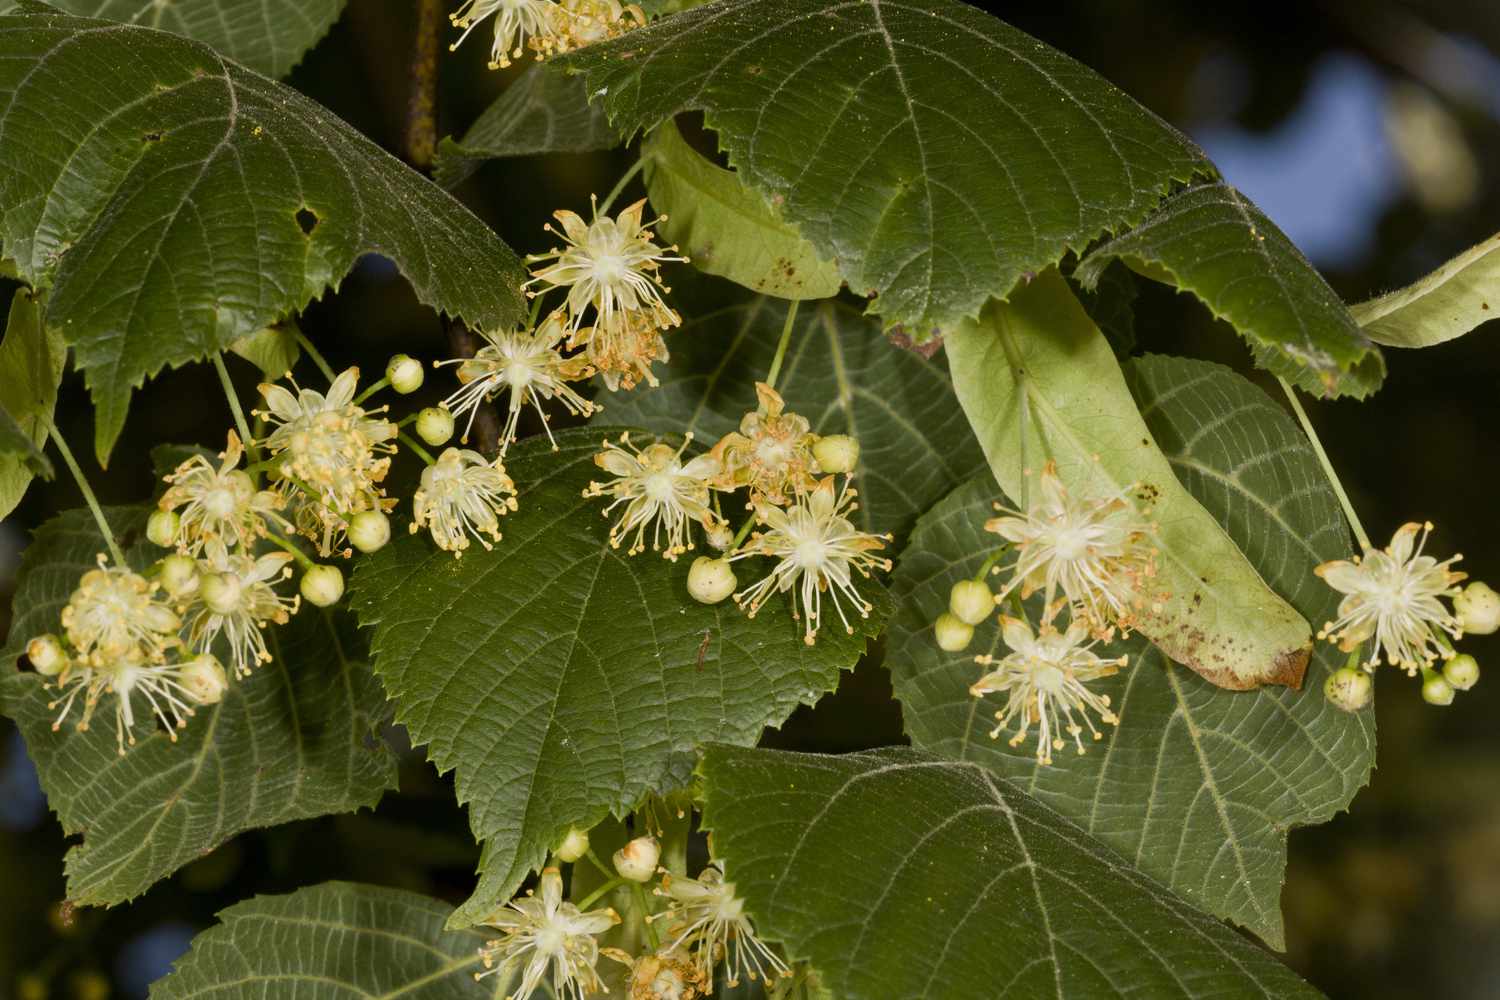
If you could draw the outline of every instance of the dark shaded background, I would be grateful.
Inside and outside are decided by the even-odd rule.
[[[986,4],[985,7],[1095,68],[1202,143],[1224,172],[1278,222],[1350,301],[1405,284],[1500,228],[1500,5],[1492,0],[1433,0],[1206,4],[1181,0]],[[1500,670],[1496,672],[1446,710],[1427,707],[1397,672],[1379,677],[1380,769],[1348,815],[1291,836],[1287,881],[1288,963],[1336,997],[1500,997],[1500,780]],[[0,719],[0,996],[138,997],[221,907],[248,896],[340,877],[402,886],[456,899],[466,894],[477,855],[449,786],[416,754],[405,754],[400,788],[375,811],[244,834],[125,907],[63,915],[62,833],[45,806],[15,730]],[[1423,352],[1387,352],[1392,375],[1370,403],[1313,404],[1314,417],[1372,535],[1384,539],[1403,520],[1432,518],[1440,550],[1464,550],[1468,572],[1500,585],[1500,537],[1494,532],[1500,355],[1494,322],[1465,339]],[[393,150],[400,146],[411,16],[406,3],[357,1],[290,81]],[[228,418],[210,368],[198,366],[160,376],[139,395],[110,470],[92,467],[91,416],[77,376],[67,378],[58,417],[105,502],[140,502],[155,491],[144,450],[164,440],[220,446]],[[373,260],[305,313],[303,326],[337,366],[356,362],[375,372],[397,348],[430,359],[448,354],[442,328],[386,267]],[[581,208],[590,191],[606,191],[627,159],[619,153],[492,163],[461,189],[462,197],[520,251],[542,249],[541,225],[553,207]],[[768,743],[835,752],[901,741],[899,712],[880,668],[862,667],[814,711],[802,711]],[[1137,319],[1142,349],[1208,356],[1247,370],[1247,354],[1236,336],[1186,297],[1143,283]],[[483,69],[483,45],[445,60],[441,103],[443,131],[461,131],[505,83]],[[6,591],[30,529],[80,499],[67,478],[37,485],[0,530],[0,588]],[[1469,640],[1482,664],[1500,664],[1500,638]],[[256,379],[245,365],[236,366],[247,394]]]

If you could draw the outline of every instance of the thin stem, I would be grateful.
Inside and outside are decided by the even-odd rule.
[[[738,531],[727,551],[731,553],[737,551],[741,544],[749,534],[756,521],[756,517],[753,514],[747,518]]]
[[[397,423],[398,430],[414,423],[419,419],[421,411],[417,411],[409,414]]]
[[[598,888],[576,904],[579,910],[586,910],[605,895],[626,882],[623,877],[615,876],[608,880]]]
[[[1300,403],[1291,384],[1285,378],[1277,377],[1314,450],[1317,457],[1330,481],[1357,540],[1365,552],[1371,551],[1373,547],[1351,502],[1306,412]]]
[[[127,566],[125,557],[105,517],[102,509],[75,458],[58,429],[49,416],[43,415],[48,431],[80,489],[87,506],[92,514],[116,564],[122,568]]]
[[[426,464],[430,466],[435,464],[436,459],[413,437],[404,430],[398,430],[398,437],[403,443],[422,458]]]
[[[595,218],[607,213],[616,199],[623,191],[628,184],[644,166],[644,159],[638,157],[632,165],[620,178],[601,204],[595,208]]]
[[[1006,543],[999,546],[989,556],[973,578],[976,582],[984,582],[986,577],[999,561],[1010,550],[1010,545]]]
[[[538,318],[540,314],[543,300],[550,288],[541,290],[532,295],[530,311],[528,321],[528,328],[533,330],[537,327]]]
[[[646,897],[643,885],[638,882],[631,882],[631,888],[633,897],[642,916],[642,922],[651,950],[656,951],[660,946],[659,936],[651,919],[652,915],[649,906],[649,902]]]
[[[382,377],[380,380],[370,385],[352,401],[354,405],[361,405],[364,401],[377,392],[386,387],[390,384],[388,377]]]
[[[214,353],[212,359],[227,401],[232,412],[236,427],[242,439],[251,466],[259,463],[259,452],[254,439],[250,432],[249,426],[223,359],[222,353]]]
[[[316,565],[314,561],[307,556],[296,545],[272,532],[267,532],[265,537],[274,544],[282,548],[293,555],[299,564],[305,569],[310,569]]]
[[[418,0],[414,51],[412,58],[404,140],[407,157],[414,167],[425,172],[432,167],[437,137],[436,97],[439,69],[440,38],[444,22],[444,0]]]
[[[765,382],[770,388],[774,389],[790,340],[799,304],[798,300],[792,300],[788,309],[783,329],[769,370]]]
[[[301,348],[313,361],[328,381],[331,383],[335,380],[336,376],[333,370],[307,337],[298,329],[294,334],[296,340]]]
[[[603,863],[599,858],[592,847],[587,849],[585,856],[607,880],[617,877],[617,873],[612,870]]]

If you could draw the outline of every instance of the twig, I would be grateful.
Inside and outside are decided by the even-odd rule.
[[[413,166],[425,172],[432,168],[437,140],[436,99],[439,72],[439,59],[441,35],[445,21],[443,0],[417,0],[417,19],[411,68],[404,136],[405,156]]]

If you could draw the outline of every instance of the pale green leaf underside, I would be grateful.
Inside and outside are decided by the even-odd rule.
[[[457,797],[468,806],[471,829],[485,844],[479,886],[453,917],[455,925],[470,925],[508,898],[567,828],[629,810],[646,792],[685,786],[698,744],[712,740],[752,744],[766,725],[779,725],[798,704],[810,703],[835,686],[840,669],[851,668],[884,619],[885,603],[878,584],[865,585],[880,610],[853,636],[828,626],[810,648],[784,605],[774,601],[750,620],[729,601],[710,607],[692,602],[685,590],[690,557],[671,563],[650,551],[632,558],[608,545],[604,501],[580,495],[592,478],[604,478],[592,460],[606,431],[579,429],[558,434],[556,453],[542,436],[513,447],[505,464],[520,491],[520,510],[503,519],[504,538],[491,553],[475,546],[460,559],[436,549],[425,536],[407,536],[361,562],[350,586],[362,623],[373,626],[374,663],[401,720],[441,771],[456,770]],[[770,567],[739,562],[740,580],[746,584]]]
[[[833,757],[714,746],[707,750],[702,768],[706,788],[705,825],[713,829],[714,847],[763,935],[783,942],[792,956],[809,961],[833,995],[843,1000],[986,1000],[999,997],[1315,997],[1317,993],[1265,952],[1187,904],[1049,808],[975,764],[944,761],[905,747]]]
[[[668,120],[650,133],[641,144],[645,183],[653,208],[664,216],[658,227],[663,236],[678,245],[698,270],[729,279],[754,291],[787,299],[806,300],[832,297],[841,289],[841,279],[836,263],[820,259],[810,244],[755,191],[744,185],[736,174],[705,159],[684,140],[674,121]]]
[[[1139,629],[1174,659],[1223,687],[1243,689],[1266,683],[1299,684],[1312,642],[1310,626],[1295,609],[1270,589],[1223,528],[1181,484],[1140,415],[1110,347],[1056,270],[1051,268],[1014,294],[1010,303],[993,303],[979,324],[965,324],[944,341],[958,397],[985,452],[997,481],[1014,499],[1022,497],[1025,472],[1053,459],[1062,482],[1076,495],[1111,496],[1126,488],[1149,499],[1159,567],[1149,589],[1161,610],[1140,615]]]
[[[481,1000],[492,997],[491,981],[475,982],[474,973],[484,971],[478,952],[486,937],[477,932],[444,930],[453,908],[437,900],[402,890],[342,882],[329,882],[277,896],[259,896],[231,906],[219,914],[220,923],[195,937],[190,951],[176,962],[171,973],[151,986],[151,1000],[263,1000],[280,997],[301,1000],[393,1000]]]
[[[906,533],[920,512],[985,465],[983,455],[957,403],[942,356],[929,360],[889,344],[876,323],[846,305],[829,302],[801,307],[777,385],[790,410],[805,416],[817,434],[852,434],[861,444],[860,460],[854,476],[861,506],[853,518],[865,531]],[[749,302],[692,319],[668,339],[672,354],[657,390],[601,397],[606,407],[602,418],[614,423],[639,424],[663,436],[692,432],[704,448],[738,426],[743,414],[756,410],[755,382],[765,377],[785,320],[786,303],[758,297]]]
[[[30,434],[15,419],[8,411],[0,408],[0,462],[9,463],[18,463],[20,467],[32,474],[40,474],[49,479],[53,473],[50,463]],[[0,464],[0,470],[5,469],[4,465]]]
[[[51,6],[70,13],[164,30],[203,42],[233,61],[274,78],[286,75],[339,19],[346,0],[46,0]],[[17,5],[0,0],[0,15],[11,12]]]
[[[289,372],[300,357],[301,349],[297,339],[298,327],[294,320],[289,319],[238,339],[229,345],[229,350],[258,367],[266,381],[274,382]]]
[[[887,659],[913,744],[951,758],[976,761],[1017,782],[1198,906],[1248,927],[1277,947],[1284,943],[1279,904],[1289,827],[1324,822],[1346,806],[1369,777],[1375,750],[1374,714],[1347,715],[1331,707],[1320,693],[1323,679],[1342,664],[1342,653],[1320,643],[1301,692],[1279,687],[1243,693],[1227,692],[1170,665],[1160,653],[1139,639],[1120,646],[1133,664],[1124,673],[1092,685],[1110,696],[1122,722],[1085,756],[1059,750],[1050,768],[1036,765],[1033,743],[1016,748],[988,737],[1000,699],[975,700],[967,690],[981,673],[972,656],[1006,652],[994,620],[977,627],[973,645],[962,654],[944,654],[934,643],[931,623],[946,607],[951,583],[976,573],[995,537],[981,530],[998,489],[987,475],[955,491],[920,521],[896,571],[898,611],[890,629]],[[1350,545],[1336,498],[1304,436],[1263,392],[1226,369],[1204,362],[1149,356],[1130,363],[1126,373],[1150,428],[1186,488],[1220,521],[1270,583],[1313,621],[1324,621],[1338,598],[1311,573],[1317,563],[1350,555]]]
[[[502,326],[525,316],[518,286],[524,275],[516,256],[466,208],[316,104],[293,91],[224,60],[206,46],[166,32],[51,14],[0,17],[0,238],[29,284],[51,288],[48,318],[70,344],[97,403],[96,451],[105,458],[123,423],[131,389],[162,367],[201,358],[290,314],[339,281],[362,254],[387,256],[405,273],[420,300],[482,327]]]
[[[1410,348],[1431,346],[1457,338],[1500,314],[1500,233],[1456,257],[1414,284],[1352,307],[1353,316],[1371,339],[1387,346]]]
[[[990,297],[1007,295],[1025,273],[1038,271],[1108,231],[1119,231],[1145,218],[1171,186],[1214,171],[1193,144],[1090,70],[959,0],[719,0],[559,59],[564,66],[584,72],[591,97],[601,100],[622,132],[650,129],[683,110],[702,110],[741,179],[772,201],[826,259],[836,260],[852,291],[879,296],[873,307],[887,322],[904,324],[915,340],[976,313]]]
[[[17,721],[51,807],[68,835],[84,835],[65,858],[69,899],[77,904],[112,905],[137,897],[155,883],[244,830],[374,805],[396,779],[394,760],[376,731],[386,715],[383,696],[367,667],[343,658],[354,638],[350,629],[335,637],[332,620],[307,606],[288,624],[267,634],[275,662],[232,684],[222,704],[200,710],[172,744],[164,731],[150,732],[138,722],[139,742],[122,758],[116,752],[112,697],[106,697],[88,732],[76,732],[71,721],[53,733],[48,693],[37,674],[9,672],[31,636],[59,630],[58,615],[83,572],[92,568],[103,543],[86,510],[63,513],[38,531],[24,556],[13,605],[14,616],[0,676],[0,711]],[[107,515],[138,570],[163,552],[143,539],[144,510],[115,507]]]
[[[0,350],[0,411],[7,428],[0,446],[0,518],[10,515],[36,474],[51,475],[51,466],[43,451],[66,358],[66,349],[57,335],[44,327],[42,306],[28,290],[18,289],[12,297]]]
[[[1145,275],[1173,285],[1198,297],[1216,316],[1229,322],[1246,338],[1261,365],[1319,395],[1367,396],[1379,386],[1385,371],[1382,355],[1351,317],[1348,307],[1275,224],[1234,188],[1222,183],[1197,187],[1174,196],[1139,226],[1092,251],[1077,268],[1076,277],[1091,288],[1111,260],[1122,260]]]

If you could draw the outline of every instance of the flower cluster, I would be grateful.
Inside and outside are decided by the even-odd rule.
[[[539,882],[540,894],[532,892],[513,900],[480,923],[501,932],[501,936],[480,948],[485,971],[475,975],[476,980],[498,974],[510,982],[520,972],[520,985],[504,994],[508,998],[529,998],[545,981],[551,995],[561,1000],[582,1000],[604,988],[596,967],[602,953],[614,957],[613,949],[600,949],[597,937],[621,921],[616,911],[608,908],[584,912],[572,902],[564,901],[561,873],[551,866],[543,871]]]
[[[618,36],[631,28],[644,25],[647,20],[640,7],[634,4],[623,5],[617,0],[466,0],[449,18],[464,33],[450,48],[456,49],[480,23],[493,16],[494,35],[490,64],[491,69],[505,68],[530,50],[538,59]]]
[[[722,866],[711,864],[696,878],[674,876],[664,871],[657,894],[668,899],[667,909],[653,917],[665,924],[665,939],[660,956],[685,956],[689,968],[696,970],[700,982],[711,985],[714,980],[714,966],[723,961],[727,986],[736,987],[743,977],[763,980],[768,986],[789,972],[787,963],[758,937],[733,884],[725,880]]]

